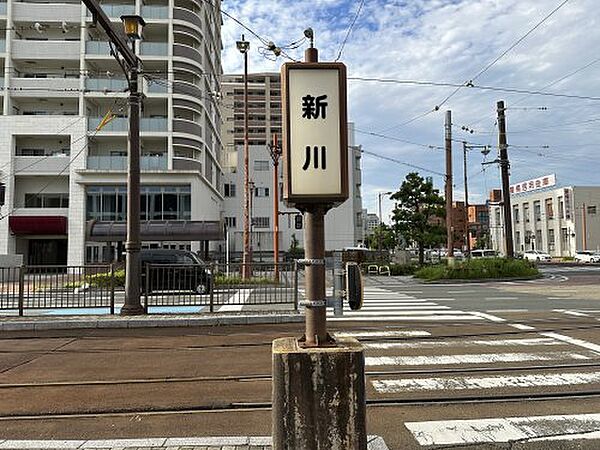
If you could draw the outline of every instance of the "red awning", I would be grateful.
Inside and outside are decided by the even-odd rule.
[[[14,235],[67,235],[67,217],[61,216],[9,216],[9,223],[10,229]]]

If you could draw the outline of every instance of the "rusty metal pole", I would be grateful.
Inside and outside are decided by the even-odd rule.
[[[242,269],[242,277],[246,279],[251,277],[251,263],[252,259],[250,239],[250,220],[249,216],[250,212],[249,171],[249,124],[248,101],[248,55],[249,45],[242,34],[240,42],[246,44],[238,47],[244,56],[244,197],[243,220],[243,246]]]
[[[453,193],[452,156],[452,132],[451,111],[447,110],[445,118],[445,138],[446,160],[446,178],[445,183],[446,211],[447,245],[447,260],[449,265],[453,265],[453,259],[454,255],[453,250],[453,210],[452,205]]]
[[[305,333],[305,346],[320,346],[327,343],[326,310],[325,281],[325,267],[324,262],[325,250],[324,217],[328,207],[321,205],[310,205],[305,208],[305,232],[304,236],[305,246],[305,257],[309,264],[305,267],[306,292]],[[305,50],[305,63],[318,63],[318,50],[312,47]]]
[[[278,174],[279,161],[281,154],[281,149],[278,143],[278,138],[277,134],[273,134],[273,142],[271,146],[270,151],[274,166],[273,179],[273,222],[274,226],[273,231],[274,272],[274,279],[279,282],[279,197]]]
[[[465,246],[466,252],[465,256],[470,255],[470,244],[469,221],[469,214],[468,191],[468,183],[467,160],[467,150],[468,152],[467,143],[463,140],[463,161],[464,183],[464,188],[465,198],[464,203],[465,237]]]

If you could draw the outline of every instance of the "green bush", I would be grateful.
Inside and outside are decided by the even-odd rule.
[[[68,282],[63,286],[66,288],[77,288],[82,287],[86,284],[91,287],[106,288],[110,288],[111,278],[110,271],[96,274],[83,276],[83,281]],[[125,269],[114,270],[114,287],[125,287]]]
[[[492,258],[488,259],[475,259],[458,262],[453,266],[441,265],[427,266],[422,268],[415,272],[415,277],[430,281],[445,279],[484,279],[507,278],[524,277],[537,276],[539,272],[532,262],[525,260],[510,259],[500,258]]]
[[[240,276],[228,276],[221,274],[217,274],[215,277],[215,285],[218,286],[248,285],[275,285],[279,284],[273,278],[265,277],[252,277],[248,279],[245,279]]]

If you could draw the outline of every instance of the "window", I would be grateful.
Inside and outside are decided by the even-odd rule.
[[[358,228],[362,228],[363,226],[363,216],[362,212],[358,212],[357,214],[356,212],[356,227]]]
[[[561,228],[561,244],[564,250],[568,245],[568,238],[569,240],[568,233],[568,229],[566,228]]]
[[[257,171],[269,171],[270,167],[269,161],[261,160],[255,160],[254,163],[254,170]]]
[[[224,186],[224,196],[227,197],[235,197],[236,195],[236,185],[232,183],[225,183]]]
[[[256,187],[255,190],[255,197],[269,197],[269,188],[260,187]]]
[[[520,221],[519,208],[520,207],[516,206],[513,209],[513,219],[515,223],[519,223]]]
[[[530,204],[527,203],[523,204],[523,217],[525,222],[530,222],[529,209],[529,205]]]
[[[555,236],[554,229],[548,229],[548,251],[551,252],[555,250]]]
[[[539,201],[535,201],[534,204],[534,215],[535,221],[541,221],[541,202]]]
[[[597,205],[591,205],[587,206],[587,214],[594,215],[595,215],[597,211],[596,206]]]
[[[516,231],[515,234],[515,247],[516,249],[520,249],[521,247],[521,235],[520,231]]]
[[[552,198],[549,198],[545,200],[546,219],[547,218],[548,220],[554,218],[553,202]]]
[[[542,231],[540,230],[536,230],[535,239],[536,237],[536,247],[534,247],[538,250],[542,249],[543,245],[542,235]]]
[[[225,217],[225,221],[227,228],[236,228],[236,217]]]
[[[563,197],[561,196],[559,197],[558,198],[558,208],[559,217],[560,219],[564,219],[564,204]]]
[[[259,228],[269,228],[270,218],[268,217],[256,217],[252,218],[252,223],[254,227]]]
[[[69,193],[58,193],[54,194],[50,193],[40,193],[38,194],[25,194],[24,205],[25,208],[68,208]]]

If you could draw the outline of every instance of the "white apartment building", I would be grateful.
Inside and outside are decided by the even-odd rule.
[[[370,235],[374,233],[375,229],[379,226],[380,222],[379,216],[377,214],[373,213],[367,213],[365,209],[366,221],[366,234]]]
[[[122,252],[125,238],[127,147],[127,85],[120,67],[111,54],[107,39],[100,27],[95,27],[87,8],[78,0],[43,1],[9,1],[0,3],[0,28],[7,31],[0,41],[0,65],[4,70],[0,82],[1,109],[0,122],[0,169],[6,197],[0,211],[0,253],[22,253],[26,264],[80,264],[116,259]],[[116,26],[121,27],[120,15],[140,14],[147,23],[138,51],[143,63],[143,102],[141,124],[141,213],[143,246],[170,246],[199,249],[202,242],[220,238],[222,168],[221,116],[213,95],[220,90],[221,62],[220,1],[208,2],[193,0],[107,0],[101,5]],[[116,117],[97,133],[96,127],[110,110]]]
[[[532,250],[538,250],[546,252],[553,256],[562,257],[573,256],[577,250],[600,250],[600,187],[571,186],[511,195],[514,249],[517,253]],[[502,205],[491,205],[490,210],[490,231],[493,248],[503,254],[505,253],[505,239]]]
[[[281,137],[282,124],[280,76],[276,73],[249,74],[249,176],[252,183],[251,209],[252,225],[252,247],[259,259],[265,251],[270,258],[273,248],[273,164],[267,145],[271,140],[272,134],[276,133]],[[223,143],[227,153],[224,171],[224,216],[229,231],[230,251],[235,254],[243,251],[243,198],[244,86],[242,75],[225,75],[222,84]],[[353,124],[349,123],[349,156],[348,160],[349,180],[349,198],[339,206],[329,211],[325,217],[325,239],[326,251],[355,246],[364,240],[361,186],[362,179],[361,164],[361,148],[355,144]],[[303,247],[303,226],[300,211],[286,207],[281,200],[283,187],[282,168],[281,162],[279,168],[280,219],[279,247],[281,251],[289,250],[293,234]]]

